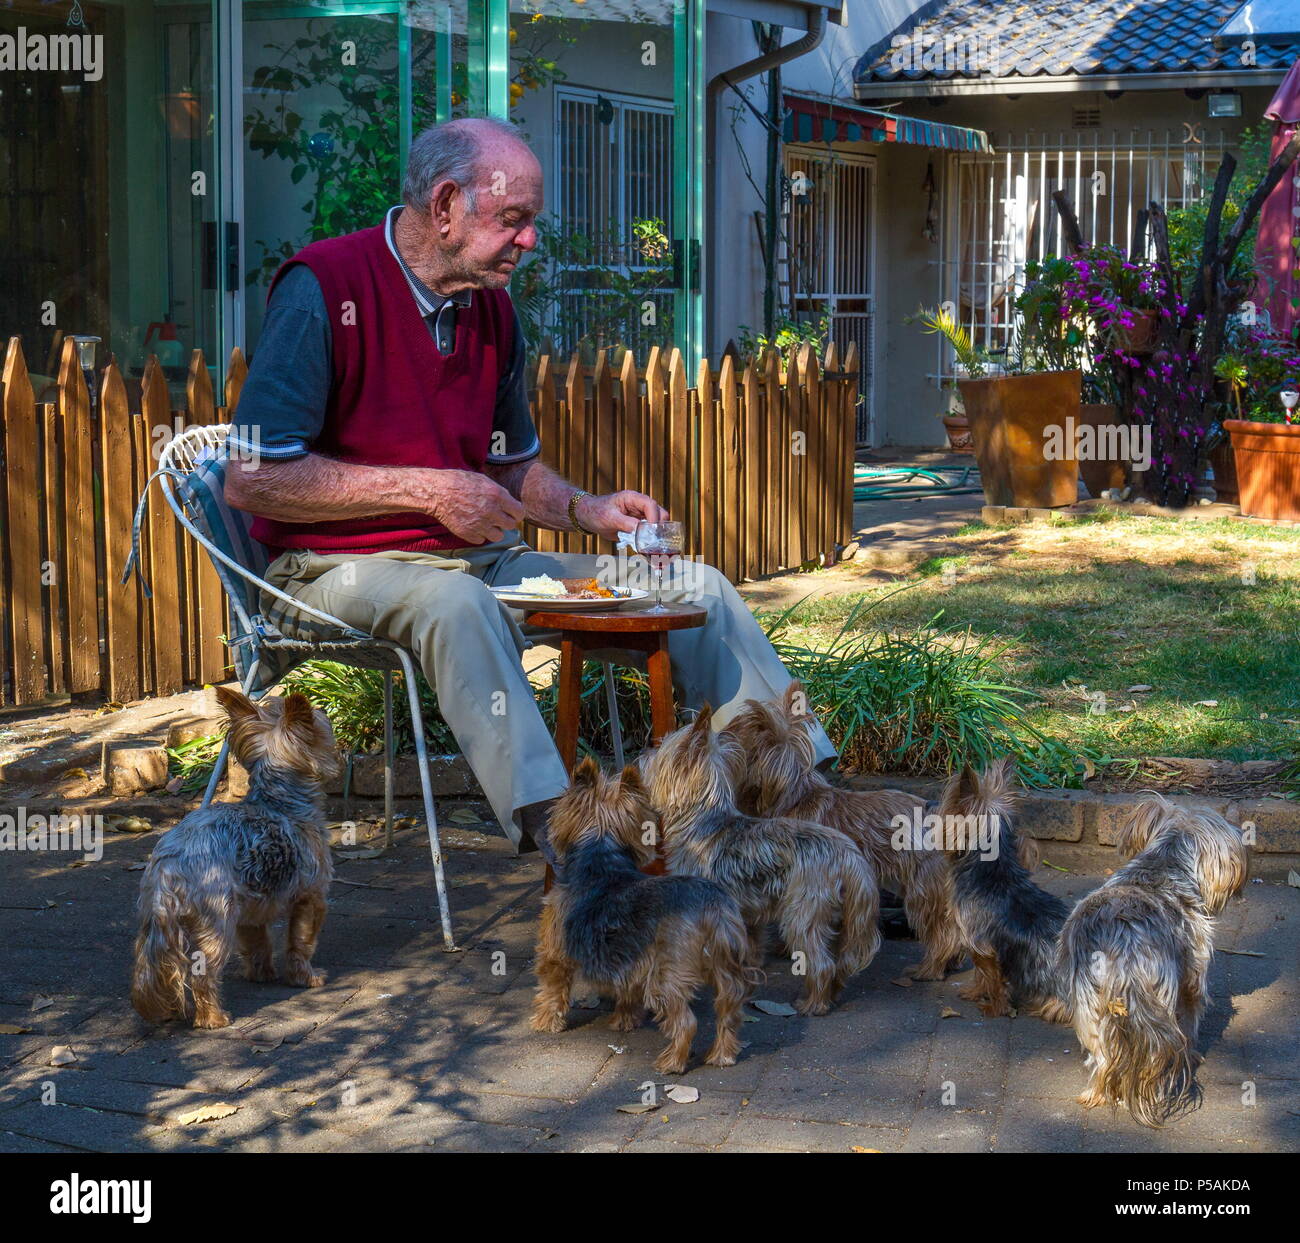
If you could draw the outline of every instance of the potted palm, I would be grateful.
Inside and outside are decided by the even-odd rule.
[[[956,382],[969,424],[986,500],[992,505],[1031,508],[1063,507],[1078,500],[1078,466],[1072,438],[1064,435],[1067,418],[1078,414],[1082,376],[1079,370],[1035,369],[1022,352],[1014,371],[974,345],[968,333],[947,308],[919,313],[924,332],[942,335],[953,349],[959,374]]]

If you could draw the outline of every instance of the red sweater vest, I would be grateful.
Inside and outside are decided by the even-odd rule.
[[[399,264],[386,244],[383,225],[308,245],[280,269],[275,280],[293,263],[307,264],[320,283],[331,325],[333,379],[321,435],[311,448],[325,457],[356,464],[482,471],[489,451],[499,381],[510,362],[514,322],[509,295],[503,290],[475,290],[469,307],[458,309],[455,351],[445,356],[438,352]],[[254,519],[252,536],[275,549],[307,549],[324,554],[362,554],[390,550],[429,551],[464,546],[464,541],[424,512],[397,512],[368,518],[306,523]]]

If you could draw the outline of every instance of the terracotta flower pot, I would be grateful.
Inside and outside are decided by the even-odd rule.
[[[1279,521],[1300,521],[1300,426],[1229,419],[1222,424],[1229,433],[1235,459],[1241,510],[1244,515]]]
[[[1116,328],[1115,341],[1118,348],[1128,354],[1148,354],[1153,352],[1156,346],[1158,326],[1158,313],[1153,310],[1130,311],[1134,321],[1129,329]]]
[[[954,452],[973,453],[973,442],[970,429],[969,421],[965,415],[944,415],[942,420],[948,437],[949,448]]]
[[[1079,473],[1091,497],[1099,498],[1102,492],[1109,489],[1122,489],[1128,482],[1129,464],[1125,459],[1102,458],[1094,455],[1079,458]],[[1097,428],[1119,425],[1116,408],[1113,404],[1081,404],[1077,418],[1079,425],[1087,425]]]
[[[1082,373],[1077,371],[1050,372],[957,381],[970,426],[986,499],[992,505],[1019,507],[1060,507],[1077,502],[1079,470],[1073,442],[1063,444],[1060,456],[1048,456],[1049,431],[1064,428],[1067,417],[1079,415]]]

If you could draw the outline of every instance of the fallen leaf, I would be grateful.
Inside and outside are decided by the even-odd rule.
[[[700,1098],[700,1091],[692,1086],[671,1084],[665,1086],[665,1093],[666,1097],[676,1103],[684,1104],[697,1102]]]
[[[882,1150],[854,1145],[850,1150],[856,1153],[880,1153]]]
[[[63,1066],[74,1062],[78,1060],[75,1054],[71,1048],[67,1046],[55,1046],[52,1052],[48,1063],[53,1066]]]
[[[1127,688],[1127,693],[1135,693],[1148,692],[1152,690],[1154,686],[1147,684],[1137,684]]]
[[[221,1119],[233,1115],[240,1107],[223,1103],[201,1106],[187,1113],[179,1115],[175,1119],[176,1125],[187,1126]]]
[[[1268,957],[1264,953],[1252,951],[1248,951],[1221,949],[1220,952],[1225,954],[1237,956],[1244,956],[1262,958]]]
[[[78,767],[73,767],[66,770],[62,773],[62,778],[70,778],[74,777],[84,779],[88,778],[88,774],[84,768]]]
[[[607,1047],[617,1054],[623,1054],[626,1050],[626,1046],[616,1046],[610,1043]]]
[[[946,1006],[941,1010],[940,1019],[958,1018],[965,1017],[960,1012]]]
[[[41,994],[35,994],[30,1011],[35,1012],[48,1008],[54,1004],[54,998],[50,996]]]
[[[1092,778],[1096,775],[1096,766],[1091,759],[1085,756],[1083,758],[1084,770],[1084,781],[1088,780]]]
[[[129,816],[121,819],[113,827],[119,831],[130,833],[142,833],[151,831],[153,827],[151,821],[139,816]]]
[[[1287,882],[1289,886],[1293,887],[1300,888],[1300,874],[1291,869],[1288,873]]]
[[[165,788],[169,793],[175,794],[181,791],[184,781],[184,777],[178,776],[173,778],[166,783]]]
[[[904,988],[909,988],[913,987],[914,982],[910,977],[902,976],[889,981],[895,985]]]
[[[1200,701],[1195,701],[1195,706],[1200,706],[1215,707],[1219,706],[1219,701],[1215,700],[1204,700]]]
[[[756,1023],[761,1021],[758,1016],[748,1013],[744,1013],[742,1016],[742,1022],[749,1023]]]
[[[481,817],[467,809],[461,808],[450,813],[449,819],[458,823],[467,824],[477,824],[481,823]]]
[[[778,1016],[793,1016],[798,1013],[795,1008],[787,1003],[762,999],[757,999],[750,1002],[753,1007],[766,1014]]]
[[[379,848],[370,848],[354,851],[334,851],[334,857],[339,860],[361,860],[379,857],[384,852]]]
[[[140,871],[146,869],[146,863],[142,862],[136,862],[124,866],[123,870],[132,871]]]
[[[18,1025],[6,1023],[0,1023],[0,1034],[7,1035],[27,1034],[31,1030]]]
[[[652,1104],[648,1104],[638,1103],[639,1104],[623,1105],[618,1106],[616,1111],[631,1114],[643,1114],[655,1111],[658,1107]]]

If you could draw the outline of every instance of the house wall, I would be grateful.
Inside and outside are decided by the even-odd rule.
[[[946,203],[952,172],[944,153],[892,145],[874,146],[880,154],[876,366],[876,422],[883,445],[936,446],[944,442],[942,425],[935,416],[946,411],[949,396],[932,377],[941,363],[938,342],[902,320],[922,303],[932,307],[948,295],[938,263],[944,243],[931,244],[920,235],[926,205],[921,189],[927,162],[932,159],[942,204]],[[1091,132],[1072,130],[1072,108],[1087,103],[1101,108],[1101,134],[1137,132],[1143,141],[1149,129],[1162,139],[1166,128],[1179,142],[1185,124],[1201,123],[1201,134],[1222,128],[1230,141],[1261,117],[1273,91],[1269,88],[1243,89],[1242,118],[1208,119],[1206,99],[1190,100],[1182,91],[1130,92],[1114,101],[1090,92],[955,99],[935,108],[925,100],[904,100],[896,110],[921,117],[986,130],[997,152],[1011,133],[1020,142],[1028,128],[1053,148],[1081,137],[1087,142]],[[941,215],[941,232],[953,223]]]
[[[837,144],[837,148],[878,157],[877,193],[875,365],[875,416],[878,444],[938,447],[945,440],[939,416],[950,400],[933,377],[940,364],[939,344],[903,318],[950,295],[940,263],[951,224],[944,210],[951,185],[953,159],[945,152],[891,144]],[[1261,119],[1274,87],[1243,88],[1242,117],[1210,120],[1204,95],[1195,101],[1179,90],[1128,92],[1113,100],[1095,91],[888,101],[891,110],[925,119],[986,130],[996,151],[1004,150],[1009,134],[1022,143],[1027,133],[1050,148],[1091,141],[1093,130],[1074,130],[1074,108],[1085,104],[1099,109],[1099,132],[1108,139],[1113,131],[1144,144],[1149,130],[1157,144],[1181,142],[1185,125],[1199,125],[1201,136],[1223,129],[1230,147],[1241,130]],[[762,207],[761,191],[745,176],[743,154],[761,187],[765,155],[763,128],[746,110],[732,126],[735,93],[725,93],[718,127],[717,232],[723,275],[716,287],[709,347],[715,354],[740,326],[761,324],[763,272],[753,213]],[[845,29],[831,25],[821,48],[782,68],[783,88],[851,99],[851,70],[860,52],[894,28],[921,4],[902,0],[895,6],[849,5],[850,23]],[[713,16],[708,31],[710,75],[757,54],[749,23]],[[931,244],[922,233],[928,201],[922,189],[928,165],[933,167],[941,210],[940,241]],[[743,88],[756,109],[766,105],[766,79],[758,77]]]
[[[766,157],[765,128],[740,102],[733,90],[722,93],[717,131],[715,194],[710,210],[717,215],[716,243],[722,252],[715,285],[714,312],[707,329],[709,352],[715,356],[742,325],[762,326],[763,267],[754,212],[763,209],[762,187]],[[782,67],[782,88],[852,98],[852,69],[862,51],[881,39],[929,0],[848,0],[845,25],[828,22],[822,42],[816,49]],[[759,53],[750,22],[724,15],[709,14],[706,35],[708,78],[748,60]],[[766,74],[739,86],[752,105],[762,111],[766,102]],[[788,44],[802,36],[798,29],[786,29],[784,42]]]

